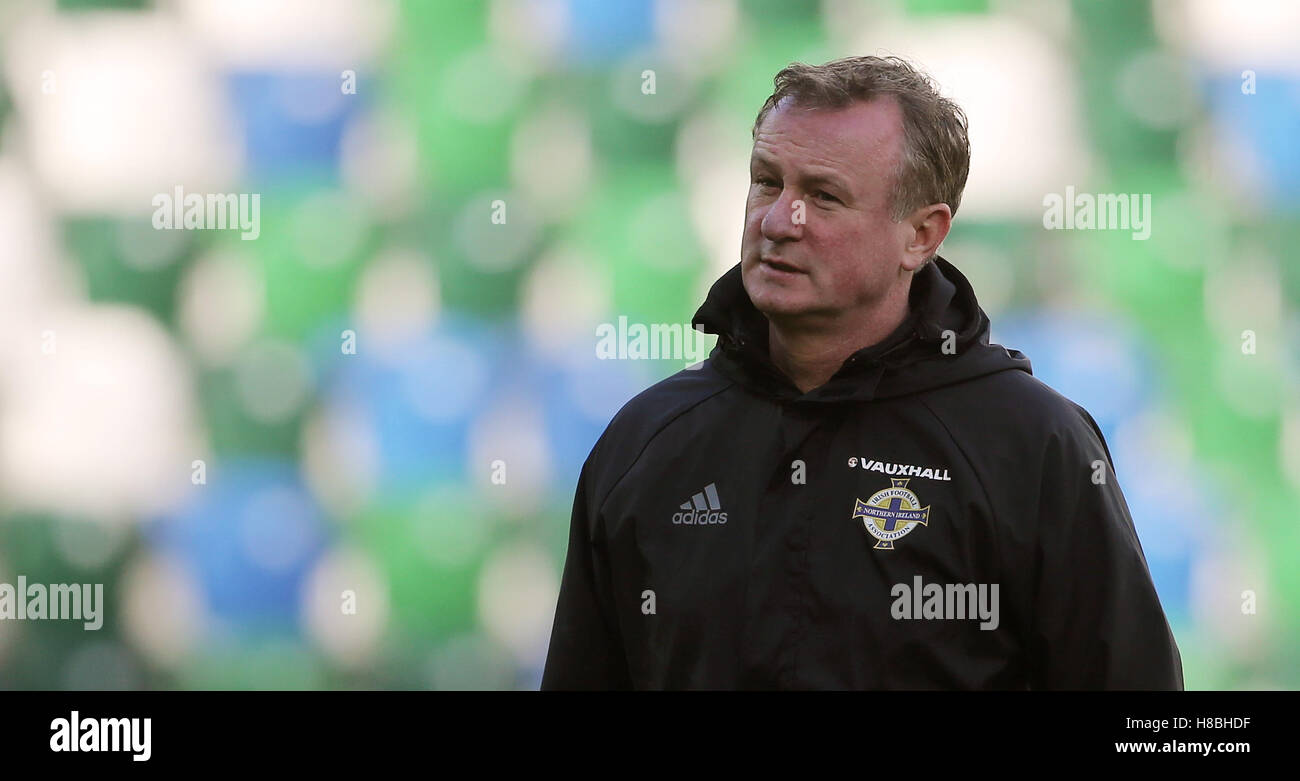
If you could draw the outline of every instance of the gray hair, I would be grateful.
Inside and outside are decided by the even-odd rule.
[[[917,208],[936,203],[946,203],[955,216],[968,175],[970,156],[967,118],[959,105],[941,95],[930,77],[904,60],[896,57],[859,56],[834,60],[821,65],[793,63],[777,73],[774,79],[774,91],[758,113],[752,133],[754,137],[767,114],[783,99],[789,97],[794,105],[804,108],[844,108],[854,102],[871,100],[880,96],[893,96],[899,104],[903,118],[903,150],[899,167],[895,174],[891,203],[893,220],[900,221]]]

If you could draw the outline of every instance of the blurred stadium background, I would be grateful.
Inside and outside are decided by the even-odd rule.
[[[105,583],[105,628],[87,633],[78,622],[0,621],[0,689],[287,688],[535,689],[541,679],[578,468],[618,406],[681,362],[596,360],[595,325],[618,320],[686,324],[714,279],[738,260],[751,124],[780,66],[853,54],[903,54],[928,69],[970,115],[974,159],[969,186],[944,254],[970,276],[1001,342],[1028,353],[1039,376],[1091,410],[1103,427],[1184,660],[1188,689],[1300,689],[1300,269],[1293,241],[1300,224],[1300,7],[1295,2],[1068,0],[453,0],[399,4],[375,0],[231,0],[0,2],[0,582]],[[1135,242],[1126,231],[1045,231],[1042,198],[1070,184],[1081,192],[1152,193],[1151,239]],[[260,193],[261,237],[242,242],[237,231],[157,231],[151,227],[152,197],[182,185],[187,192]],[[340,592],[356,592],[356,615],[342,613]],[[489,220],[495,200],[507,203],[505,225]],[[495,461],[506,464],[506,484],[491,481]],[[1244,591],[1255,592],[1256,613],[1242,612]],[[655,71],[654,94],[642,92],[644,70]]]

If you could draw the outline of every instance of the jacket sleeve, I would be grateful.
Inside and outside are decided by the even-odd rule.
[[[591,490],[591,469],[595,452],[583,467],[575,497],[570,526],[569,542],[554,621],[541,686],[541,690],[576,689],[628,689],[632,688],[615,614],[608,554]]]
[[[1032,625],[1029,638],[1030,688],[1084,690],[1113,689],[1182,690],[1184,686],[1180,653],[1160,603],[1127,504],[1117,482],[1108,448],[1095,422],[1085,410],[1074,405],[1079,417],[1047,444],[1039,502],[1039,535]]]

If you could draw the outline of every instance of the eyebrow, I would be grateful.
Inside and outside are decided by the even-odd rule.
[[[834,174],[810,172],[801,177],[806,184],[814,184],[827,185],[847,193],[853,192],[844,180]],[[751,168],[758,164],[772,169],[776,167],[774,161],[767,156],[760,153],[756,153],[751,156]]]

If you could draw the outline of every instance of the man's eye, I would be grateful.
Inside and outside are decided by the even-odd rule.
[[[817,191],[813,194],[816,198],[830,202],[839,202],[839,199],[832,195],[823,191]]]
[[[775,181],[770,178],[760,176],[753,180],[755,184],[764,187],[772,187],[776,186]]]

